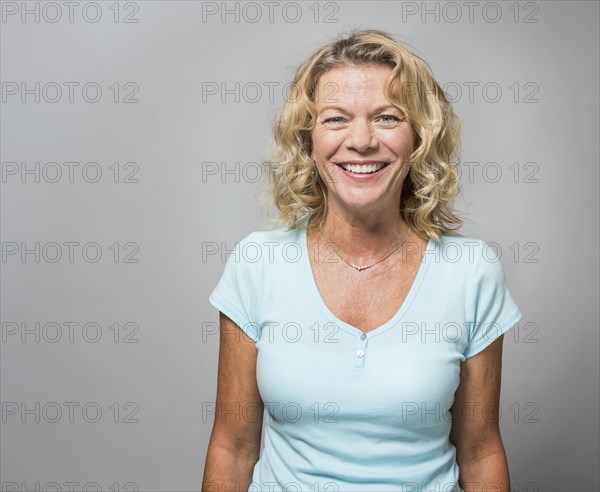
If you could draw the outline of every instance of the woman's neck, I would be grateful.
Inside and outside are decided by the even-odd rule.
[[[383,254],[393,247],[397,245],[405,238],[408,231],[408,226],[398,210],[385,214],[343,214],[333,210],[328,210],[321,227],[328,239],[334,242],[340,252],[349,256],[357,261],[369,261],[378,255]],[[309,224],[309,230],[312,235],[320,235],[320,228],[312,220]],[[322,236],[318,239],[327,242],[326,238]]]

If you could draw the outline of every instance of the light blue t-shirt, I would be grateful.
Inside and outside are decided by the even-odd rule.
[[[413,284],[402,306],[388,322],[366,333],[336,317],[325,304],[317,289],[308,256],[320,253],[308,250],[305,227],[287,231],[283,227],[268,231],[255,231],[239,242],[227,260],[224,272],[208,301],[234,321],[255,342],[258,354],[256,374],[259,391],[265,406],[263,447],[253,472],[251,492],[307,491],[418,492],[461,492],[455,446],[449,441],[452,416],[449,412],[459,380],[461,362],[483,350],[522,317],[509,292],[502,267],[494,250],[483,241],[459,236],[442,236],[440,244],[430,240]],[[242,416],[254,417],[255,409],[239,409]]]

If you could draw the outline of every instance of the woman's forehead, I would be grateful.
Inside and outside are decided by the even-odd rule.
[[[321,85],[325,82],[333,79],[346,81],[350,84],[354,84],[374,80],[379,80],[383,78],[387,78],[392,70],[390,67],[385,65],[370,64],[368,65],[343,65],[332,68],[326,71],[320,76],[318,85]]]
[[[317,99],[314,103],[324,106],[331,106],[341,102],[357,103],[366,102],[385,101],[384,88],[392,68],[377,65],[359,66],[343,66],[334,68],[324,73],[320,78],[317,87]]]

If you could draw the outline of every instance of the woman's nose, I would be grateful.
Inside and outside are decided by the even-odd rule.
[[[358,118],[353,120],[348,128],[348,133],[346,143],[347,148],[355,150],[359,152],[364,152],[370,150],[375,149],[377,145],[377,141],[376,136],[370,123],[365,119]]]

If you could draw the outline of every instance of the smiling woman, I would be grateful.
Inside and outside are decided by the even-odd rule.
[[[276,151],[270,159],[271,173],[264,195],[273,197],[283,222],[294,228],[307,213],[312,214],[315,225],[323,222],[328,198],[326,176],[312,172],[314,164],[314,137],[326,129],[353,133],[355,138],[368,138],[371,133],[363,129],[397,131],[398,126],[413,133],[413,145],[397,209],[412,229],[437,240],[441,234],[460,227],[463,223],[454,209],[453,202],[458,190],[459,179],[453,165],[458,162],[460,123],[445,95],[424,61],[406,47],[382,31],[366,30],[324,46],[311,55],[297,70],[289,96],[279,111],[274,130]],[[371,84],[368,114],[356,115],[347,114],[361,105],[364,113],[367,102],[359,101]],[[341,96],[348,96],[347,104],[340,104]]]
[[[316,95],[317,121],[312,133],[312,159],[316,162],[319,173],[327,184],[327,196],[330,206],[352,215],[360,214],[366,221],[375,222],[381,210],[394,210],[397,216],[398,205],[397,200],[401,193],[403,182],[410,166],[410,158],[414,148],[415,137],[411,126],[398,108],[389,105],[384,96],[385,83],[393,70],[385,65],[365,66],[344,65],[325,72],[321,77]],[[334,98],[345,103],[342,107],[339,102],[330,105],[325,97],[319,97],[326,86],[336,87]]]
[[[318,49],[296,72],[290,97],[281,107],[274,129],[276,149],[267,190],[279,211],[278,224],[272,230],[255,231],[239,242],[209,300],[220,312],[221,332],[215,420],[206,460],[203,490],[445,491],[509,490],[508,467],[498,423],[503,334],[522,317],[510,294],[500,262],[488,253],[485,242],[451,233],[462,224],[452,206],[459,182],[452,163],[458,155],[459,121],[424,62],[385,32],[367,29]]]

